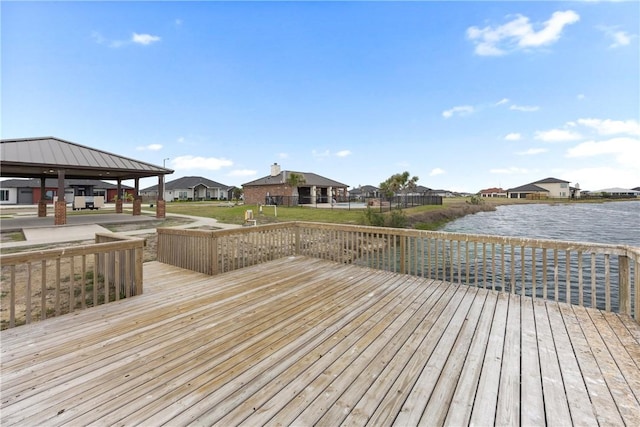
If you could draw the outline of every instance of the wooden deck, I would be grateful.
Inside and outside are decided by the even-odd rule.
[[[1,425],[11,425],[212,425],[420,425],[640,425],[640,325],[629,317],[474,288],[303,257],[290,257],[212,277],[157,263],[145,264],[145,295],[2,332]]]

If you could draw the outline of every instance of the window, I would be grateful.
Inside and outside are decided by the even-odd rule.
[[[560,186],[560,188],[567,188],[568,184],[566,183],[561,183]]]
[[[9,190],[0,190],[0,201],[8,201],[9,199]]]

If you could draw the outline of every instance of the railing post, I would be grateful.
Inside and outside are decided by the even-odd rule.
[[[619,313],[630,315],[631,313],[631,287],[629,263],[629,258],[625,255],[620,255],[618,258],[619,272],[618,276],[619,294]],[[636,306],[636,313],[638,309]]]
[[[406,247],[407,247],[406,243],[407,237],[405,236],[400,236],[400,274],[405,274],[406,272],[406,265],[405,267],[406,259]]]
[[[297,256],[301,255],[300,254],[300,229],[301,225],[297,222],[295,225],[295,243],[294,254]]]
[[[143,295],[143,264],[144,244],[143,246],[135,248],[135,260],[134,275],[135,289],[136,295]]]
[[[210,267],[210,275],[216,275],[219,273],[218,262],[218,246],[217,237],[211,232],[210,246],[211,256],[211,261],[212,265]]]

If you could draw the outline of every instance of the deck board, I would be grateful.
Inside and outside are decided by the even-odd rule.
[[[416,425],[517,424],[640,425],[640,324],[625,316],[470,287],[304,257],[289,257],[212,277],[153,262],[145,265],[145,294],[2,332],[2,397],[0,423],[4,425],[200,425]]]

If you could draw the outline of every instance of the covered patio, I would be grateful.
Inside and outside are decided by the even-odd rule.
[[[122,194],[122,181],[133,179],[135,183],[134,187],[133,216],[141,215],[141,202],[139,183],[140,178],[157,176],[159,188],[164,186],[164,176],[173,173],[173,170],[99,150],[54,137],[39,137],[37,138],[3,139],[0,144],[0,158],[2,162],[0,177],[23,178],[40,178],[41,182],[40,194],[45,194],[45,179],[50,178],[58,178],[57,195],[64,195],[54,202],[54,225],[63,225],[67,223],[67,207],[64,199],[65,189],[65,179],[97,179],[117,182],[117,194]],[[165,203],[162,190],[158,194],[156,216],[160,218],[165,218]],[[47,217],[47,201],[43,198],[38,203],[38,217]],[[116,201],[116,213],[123,213],[123,199],[119,197]]]

